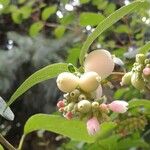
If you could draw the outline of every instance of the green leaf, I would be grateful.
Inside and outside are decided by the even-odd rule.
[[[131,33],[132,32],[130,28],[126,25],[119,25],[115,30],[115,32],[120,33]]]
[[[72,13],[68,13],[70,14],[66,14],[63,18],[60,19],[60,23],[63,25],[68,25],[72,23],[73,20],[74,22],[74,14]]]
[[[65,63],[57,63],[55,64],[49,65],[39,70],[33,74],[23,82],[20,86],[14,93],[11,97],[7,104],[8,106],[12,104],[16,99],[29,89],[33,86],[41,82],[55,77],[59,74],[63,72],[68,71],[68,65]]]
[[[0,0],[0,5],[1,3],[4,7],[7,6],[10,2],[10,0]]]
[[[82,4],[85,4],[90,2],[90,0],[80,0],[81,5]]]
[[[42,20],[46,21],[50,16],[56,12],[57,8],[57,6],[55,5],[47,7],[42,11]]]
[[[146,108],[150,109],[150,100],[142,99],[136,99],[129,101],[129,108],[137,107],[141,107],[142,106]]]
[[[93,26],[98,25],[98,23],[102,21],[102,19],[103,21],[105,17],[101,14],[94,13],[90,12],[84,12],[80,14],[80,19],[79,17],[80,23],[80,25],[85,26],[89,25]]]
[[[69,53],[66,61],[67,63],[71,63],[76,66],[77,66],[79,56],[80,52],[80,48],[79,47],[76,47],[69,49]]]
[[[90,46],[97,37],[107,29],[110,27],[124,16],[131,12],[137,8],[142,5],[142,1],[137,1],[135,2],[134,2],[117,10],[101,22],[99,24],[96,28],[87,39],[83,45],[83,46],[80,53],[80,64],[83,65],[84,59],[85,56]]]
[[[3,146],[0,144],[0,150],[4,150]]]
[[[60,25],[60,27],[59,25],[56,29],[55,27],[54,33],[57,38],[61,38],[64,34],[66,29],[65,26]]]
[[[32,12],[32,8],[27,6],[24,6],[20,8],[20,11],[22,15],[23,19],[28,19],[30,16]]]
[[[150,49],[150,41],[148,42],[138,50],[140,54],[141,53],[146,54]]]
[[[74,119],[70,120],[68,120],[63,117],[62,117],[55,115],[38,114],[33,116],[26,122],[24,129],[24,133],[25,135],[33,131],[38,130],[45,130],[53,132],[60,134],[61,134],[75,140],[80,141],[84,141],[88,143],[94,143],[97,138],[97,136],[101,136],[101,132],[102,130],[104,135],[104,133],[103,128],[107,133],[108,131],[108,130],[106,131],[106,128],[109,128],[109,132],[110,132],[110,130],[114,129],[115,125],[115,124],[111,122],[107,123],[105,123],[101,124],[101,129],[100,133],[96,136],[89,136],[87,132],[86,125],[86,123],[82,121]]]
[[[38,34],[43,27],[44,25],[42,21],[39,21],[34,23],[30,26],[29,33],[31,37],[33,37],[37,35],[38,35]]]
[[[22,14],[19,9],[16,9],[16,10],[12,12],[11,16],[13,21],[17,24],[20,24],[22,22],[23,18]]]

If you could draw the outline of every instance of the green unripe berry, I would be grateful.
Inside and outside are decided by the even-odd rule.
[[[73,74],[69,72],[64,72],[60,74],[59,75],[56,82],[57,82],[57,85],[60,90],[64,92],[71,92],[72,91],[78,86],[79,82],[79,77],[78,77]]]
[[[73,102],[72,102],[67,105],[67,109],[66,110],[68,111],[72,111],[74,107],[75,103]]]
[[[83,113],[87,113],[90,112],[92,107],[91,108],[91,103],[87,100],[83,100],[79,102],[78,105],[78,111]]]
[[[139,64],[144,64],[146,57],[144,54],[137,54],[136,57],[136,62],[141,63]]]
[[[100,77],[99,76],[96,72],[87,72],[85,73],[80,77],[79,86],[82,90],[86,92],[90,92],[94,91],[98,88],[99,84]]]
[[[82,95],[79,95],[78,99],[79,101],[84,100],[88,99],[87,98],[84,94],[80,94]]]
[[[71,98],[78,99],[76,98],[80,95],[80,91],[77,89],[73,90],[75,91],[70,92],[70,94],[69,94]]]
[[[132,74],[131,81],[132,84],[136,89],[143,90],[145,89],[145,85],[143,80],[142,77],[141,78],[137,72],[136,72]]]
[[[92,102],[92,108],[95,109],[99,108],[99,103],[97,102]]]
[[[150,63],[150,59],[145,59],[145,64],[149,64]]]
[[[131,81],[132,72],[129,72],[125,74],[122,78],[122,80],[120,84],[123,85],[128,85],[132,82]]]

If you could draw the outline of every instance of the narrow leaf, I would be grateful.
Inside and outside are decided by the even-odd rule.
[[[36,84],[41,82],[55,77],[62,72],[68,71],[68,65],[65,63],[58,63],[50,65],[49,65],[39,70],[33,74],[21,84],[21,85],[15,92],[11,97],[7,104],[8,106],[12,104],[16,99],[29,89],[33,86],[36,85]]]
[[[90,46],[97,37],[103,32],[110,27],[124,16],[131,12],[136,8],[142,4],[142,1],[137,1],[135,2],[134,2],[117,10],[101,22],[99,24],[94,31],[87,39],[83,45],[83,46],[80,53],[80,64],[83,65],[85,55],[87,52]]]
[[[148,42],[143,46],[139,49],[139,53],[141,53],[146,54],[150,49],[150,41]]]
[[[129,108],[135,107],[139,107],[142,106],[146,108],[150,109],[150,100],[142,99],[136,99],[129,101]]]
[[[79,141],[83,141],[89,143],[94,143],[97,138],[97,136],[89,136],[87,132],[86,125],[86,123],[82,121],[73,119],[72,120],[68,120],[63,117],[62,117],[55,115],[38,114],[33,116],[26,122],[24,129],[24,133],[25,135],[36,130],[45,130],[53,132],[60,134],[61,134],[75,140]],[[106,132],[110,132],[110,130],[114,129],[115,126],[114,123],[110,122],[109,123],[105,123],[101,124],[101,129],[99,134],[97,135],[100,136],[101,136],[101,131],[103,131],[102,133],[103,135],[105,131]],[[107,128],[109,129],[106,129]],[[104,131],[103,130],[104,128]]]

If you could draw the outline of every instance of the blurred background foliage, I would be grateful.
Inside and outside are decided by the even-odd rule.
[[[37,70],[49,64],[66,61],[78,66],[78,58],[80,51],[80,49],[87,36],[94,31],[97,24],[123,5],[127,5],[133,1],[130,0],[0,0],[0,94],[7,100],[20,84],[30,75]],[[114,55],[120,59],[116,58],[116,63],[115,70],[120,72],[129,70],[134,62],[135,55],[137,54],[139,48],[143,46],[146,42],[150,41],[150,1],[147,0],[136,13],[126,16],[105,32],[94,42],[90,48],[92,50],[99,48],[103,48],[109,50]],[[3,119],[1,121],[0,130],[14,145],[18,145],[19,140],[22,133],[22,129],[25,122],[31,115],[41,112],[44,113],[50,113],[55,112],[55,106],[61,94],[56,87],[55,80],[50,80],[38,85],[30,90],[19,99],[24,99],[15,103],[12,108],[16,115],[15,122],[11,123]],[[89,145],[81,142],[70,141],[66,138],[55,134],[42,131],[31,133],[27,138],[24,145],[24,149],[39,150],[50,150],[54,149],[65,150],[74,150],[83,149],[90,150],[101,149],[107,149],[116,150],[115,143],[118,143],[118,138],[117,136],[106,139],[100,140],[99,143]],[[121,75],[112,75],[109,80],[110,82],[103,87],[104,93],[109,100],[120,99],[130,100],[136,98],[150,98],[150,94],[143,94],[131,87],[120,87]],[[139,140],[139,134],[136,133],[119,142],[120,146],[119,150],[125,150],[134,147],[143,147],[145,150],[147,146],[143,139]],[[142,133],[144,138],[149,142],[150,137],[149,130],[149,126],[147,126],[146,132]],[[113,141],[114,148],[111,146]],[[107,87],[111,87],[110,91]]]

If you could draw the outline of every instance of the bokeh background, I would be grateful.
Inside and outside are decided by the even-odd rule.
[[[49,64],[57,62],[69,62],[75,65],[78,65],[78,58],[81,47],[89,34],[93,32],[98,23],[116,10],[124,5],[127,5],[134,1],[128,0],[0,0],[0,95],[7,101],[13,93],[27,77],[39,69]],[[148,0],[136,12],[124,17],[100,36],[92,45],[89,50],[92,50],[102,48],[109,50],[112,54],[116,56],[116,63],[115,70],[120,72],[129,70],[134,62],[135,55],[140,47],[150,40],[150,1]],[[15,115],[15,119],[13,123],[2,118],[0,118],[0,131],[14,146],[18,145],[21,136],[23,132],[23,127],[27,119],[32,115],[38,113],[46,113],[48,114],[56,112],[56,104],[61,95],[56,86],[55,79],[52,79],[41,83],[33,87],[16,101],[11,107]],[[24,142],[23,149],[26,150],[69,150],[88,149],[87,145],[81,142],[74,142],[62,136],[52,133],[43,131],[39,131],[28,135]],[[121,87],[119,86],[122,75],[110,76],[109,90],[107,85],[103,87],[104,93],[109,100],[116,99],[122,99],[129,100],[135,98],[146,98],[150,97],[148,94],[144,95],[140,93],[132,87]],[[150,137],[147,135],[146,140],[150,143]],[[147,130],[150,128],[147,125]]]

